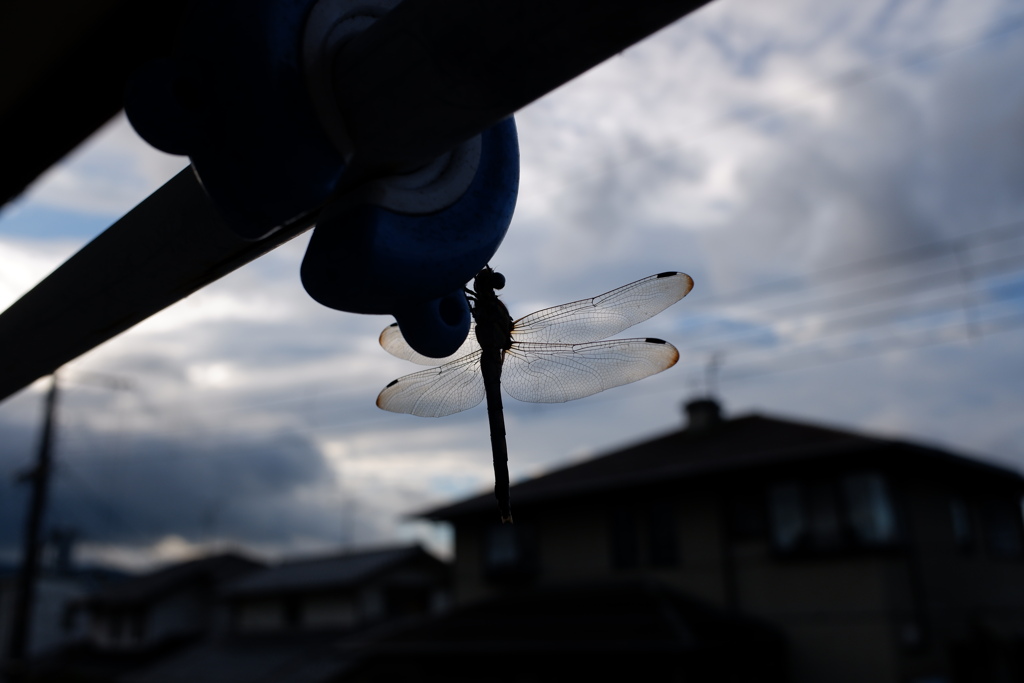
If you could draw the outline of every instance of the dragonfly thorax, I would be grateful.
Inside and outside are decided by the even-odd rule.
[[[475,330],[478,342],[482,349],[511,349],[513,321],[506,307],[499,299],[494,290],[504,286],[504,276],[487,268],[476,277],[472,301],[472,312],[476,325]]]

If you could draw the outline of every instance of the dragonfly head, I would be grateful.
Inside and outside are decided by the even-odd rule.
[[[497,290],[503,289],[506,283],[506,279],[502,274],[495,271],[487,266],[477,275],[475,284],[478,289],[483,288]]]

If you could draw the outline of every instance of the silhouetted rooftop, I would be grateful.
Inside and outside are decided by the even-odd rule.
[[[434,558],[417,545],[344,554],[301,561],[288,562],[242,578],[227,587],[224,594],[229,597],[236,597],[294,592],[307,592],[329,588],[334,589],[359,584],[386,570],[416,558]]]
[[[135,604],[151,601],[170,593],[190,583],[206,583],[214,585],[264,567],[262,563],[234,553],[230,553],[178,564],[150,573],[122,581],[96,592],[87,599],[88,603],[95,606],[109,606]]]
[[[777,466],[810,460],[885,457],[892,466],[902,466],[927,460],[932,471],[965,470],[1008,478],[1019,484],[1024,478],[1014,471],[931,447],[901,440],[876,437],[828,427],[754,414],[733,419],[723,419],[695,428],[684,428],[515,485],[511,489],[513,504],[521,505],[661,482]],[[424,512],[418,516],[440,520],[488,511],[494,506],[493,494],[485,493],[453,504]]]

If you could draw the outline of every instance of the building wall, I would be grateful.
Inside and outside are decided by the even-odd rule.
[[[475,521],[457,525],[455,533],[453,571],[453,589],[455,604],[460,605],[471,603],[493,595],[497,588],[485,580],[482,572],[484,527]]]
[[[921,625],[919,647],[908,649],[901,661],[901,669],[907,677],[922,677],[934,671],[950,671],[955,665],[955,652],[961,646],[986,639],[996,644],[996,651],[983,656],[990,661],[981,665],[1005,666],[997,660],[1024,646],[1023,642],[1012,643],[1013,636],[1024,634],[1024,553],[1016,557],[996,557],[986,540],[987,522],[980,507],[998,496],[1016,499],[1015,492],[971,488],[961,483],[909,479],[903,483],[906,502],[905,515],[913,530],[910,540],[916,552],[916,560],[911,569],[915,577],[912,595],[916,601],[916,616]],[[966,544],[958,543],[952,521],[951,501],[955,498],[966,503],[972,540]],[[902,598],[895,590],[890,598],[894,603]]]
[[[265,599],[251,599],[239,602],[234,609],[235,618],[234,629],[240,633],[255,633],[276,631],[285,627],[284,607],[281,600],[269,598]]]
[[[896,637],[886,598],[894,559],[883,557],[844,558],[831,561],[779,561],[766,540],[731,542],[726,532],[722,492],[710,487],[613,499],[591,504],[556,505],[516,518],[537,527],[539,566],[535,583],[642,578],[660,580],[684,593],[722,607],[734,607],[744,614],[763,618],[779,626],[792,642],[794,682],[897,682]],[[508,585],[488,580],[482,567],[486,529],[484,525],[460,525],[456,537],[456,582],[458,602],[463,604],[503,592]],[[658,508],[673,516],[678,561],[670,568],[652,565],[643,522],[651,500],[670,502]],[[635,511],[640,536],[638,565],[619,570],[612,565],[608,510],[614,508]]]
[[[729,531],[726,502],[735,489],[735,481],[671,492],[652,490],[630,497],[621,494],[518,512],[516,520],[534,528],[538,559],[536,571],[526,583],[553,583],[638,577],[658,579],[692,596],[777,624],[790,640],[794,682],[843,682],[951,681],[959,646],[976,647],[976,666],[1013,672],[1013,650],[1024,647],[1024,541],[1020,558],[997,558],[987,546],[984,515],[978,510],[997,494],[990,487],[957,492],[958,482],[939,483],[917,476],[890,475],[888,479],[899,525],[896,545],[846,546],[824,552],[777,553],[767,531],[745,538]],[[464,604],[495,595],[521,584],[489,579],[483,561],[487,554],[487,525],[476,521],[457,525],[455,580],[457,602]],[[658,500],[671,502],[661,508],[673,517],[678,555],[676,565],[662,568],[650,563],[644,537],[644,511]],[[636,513],[639,561],[634,568],[613,568],[609,516],[617,510]],[[970,500],[974,544],[968,549],[958,547],[951,522],[950,499],[954,493]],[[813,474],[841,482],[845,469]]]
[[[168,639],[193,635],[204,631],[215,608],[212,598],[203,591],[193,588],[174,593],[154,603],[148,613],[143,640],[146,646],[156,645]]]
[[[356,625],[359,617],[352,600],[349,596],[337,595],[333,596],[318,596],[305,598],[302,602],[302,628],[312,630],[338,628],[350,628]]]
[[[303,592],[298,587],[273,595],[234,599],[234,629],[240,633],[262,633],[296,629],[301,630],[343,629],[352,628],[411,613],[438,613],[447,607],[449,591],[445,567],[431,560],[393,569],[353,587],[346,586]]]
[[[89,638],[99,648],[110,650],[142,650],[157,646],[171,639],[191,636],[205,632],[212,623],[217,606],[209,592],[196,587],[187,587],[144,603],[102,608],[93,612],[90,617]]]
[[[29,656],[36,656],[80,638],[85,634],[84,622],[80,619],[68,620],[67,608],[69,603],[85,595],[85,590],[81,582],[75,579],[44,576],[38,579],[35,588],[35,603],[33,607],[29,645]],[[10,641],[17,583],[16,575],[0,582],[0,662],[6,657]]]
[[[782,559],[774,557],[768,542],[762,540],[733,543],[736,580],[736,607],[741,613],[762,618],[779,626],[791,641],[791,660],[794,682],[828,681],[832,683],[897,682],[896,638],[891,607],[888,603],[890,575],[900,560],[883,556],[852,556]]]

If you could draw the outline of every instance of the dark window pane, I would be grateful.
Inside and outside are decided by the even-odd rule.
[[[893,505],[884,479],[879,473],[864,473],[848,476],[843,479],[843,486],[847,508],[847,516],[850,527],[858,541],[865,545],[882,545],[895,542],[897,534],[896,518]]]
[[[811,544],[816,548],[826,549],[838,547],[842,542],[839,506],[834,486],[830,483],[818,482],[807,487],[808,514],[809,520],[808,528]]]
[[[517,564],[522,560],[520,547],[517,541],[515,524],[501,524],[489,527],[485,536],[485,562],[490,569],[498,569],[513,566]]]
[[[620,508],[612,512],[610,520],[610,559],[613,569],[627,569],[637,567],[639,562],[639,553],[637,527],[637,521],[635,515],[631,510]]]
[[[765,534],[767,527],[766,511],[763,497],[759,491],[746,491],[738,493],[731,497],[729,511],[729,527],[733,537],[739,539],[753,539],[760,538]]]
[[[975,536],[969,508],[965,500],[960,497],[954,497],[950,499],[950,515],[952,530],[954,541],[958,548],[962,550],[968,550],[973,547],[975,540]]]
[[[803,502],[800,487],[794,483],[786,483],[772,487],[768,493],[768,502],[773,541],[777,549],[784,551],[790,551],[796,549],[800,544],[807,530],[807,523],[803,508]]]
[[[140,641],[144,638],[146,621],[145,613],[140,611],[133,614],[131,619],[130,630],[132,639]]]
[[[648,509],[648,545],[650,565],[657,567],[671,567],[676,565],[678,561],[677,542],[674,505],[667,501],[660,501],[650,505]]]
[[[534,577],[539,569],[536,557],[535,527],[527,523],[520,522],[515,524],[493,524],[484,530],[482,563],[484,574],[488,579],[503,582],[520,582],[527,581]]]
[[[302,606],[298,599],[290,599],[285,601],[283,607],[284,615],[284,622],[287,627],[292,628],[298,628],[302,623]]]
[[[1009,497],[1002,497],[987,500],[984,507],[985,515],[985,534],[989,549],[993,556],[1007,558],[1016,558],[1024,555],[1024,540],[1022,540],[1021,517],[1021,510],[1019,501]]]

